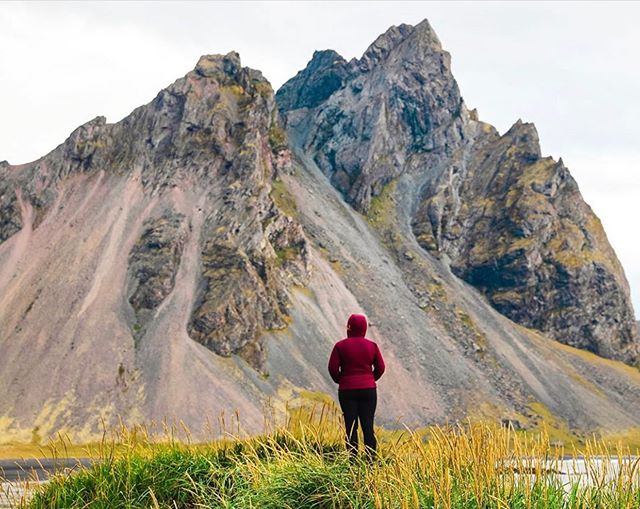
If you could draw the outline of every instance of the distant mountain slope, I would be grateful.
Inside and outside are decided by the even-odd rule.
[[[259,431],[270,406],[278,412],[289,397],[336,392],[325,366],[350,312],[364,311],[371,321],[370,336],[380,344],[389,368],[380,385],[378,422],[387,426],[420,425],[463,417],[516,418],[529,428],[550,417],[578,430],[621,430],[635,425],[640,417],[640,372],[633,367],[564,345],[513,322],[510,318],[610,357],[632,362],[637,348],[637,329],[625,336],[631,314],[624,273],[564,166],[540,157],[533,127],[520,123],[502,137],[466,109],[449,69],[449,59],[427,22],[394,27],[378,38],[361,59],[347,62],[334,52],[317,52],[308,67],[278,92],[277,100],[288,133],[278,118],[272,89],[259,72],[241,67],[238,54],[203,56],[192,71],[115,125],[99,117],[77,128],[65,142],[37,161],[16,166],[0,162],[0,352],[0,440],[26,440],[64,429],[77,441],[99,437],[102,424],[180,419],[200,438],[224,411],[238,409],[246,431]],[[478,281],[484,266],[515,251],[517,261]],[[575,312],[557,310],[562,299],[570,299]],[[488,244],[481,253],[472,249],[483,242]]]

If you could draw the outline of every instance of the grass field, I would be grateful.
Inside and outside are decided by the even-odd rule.
[[[159,443],[144,427],[123,428],[91,450],[102,460],[100,464],[70,476],[56,476],[30,499],[29,508],[226,508],[230,509],[259,508],[466,508],[640,508],[640,488],[638,462],[628,448],[619,444],[616,455],[621,466],[617,472],[596,468],[597,457],[609,457],[609,448],[602,442],[589,440],[583,450],[566,451],[561,447],[552,447],[545,431],[534,434],[524,433],[481,422],[466,422],[451,426],[437,426],[418,431],[386,431],[378,428],[379,456],[371,465],[364,460],[350,461],[344,449],[341,416],[333,404],[317,403],[313,409],[298,409],[290,413],[286,422],[268,429],[262,435],[242,438],[231,433],[206,444],[175,439],[171,429]],[[572,455],[584,457],[589,483],[564,485],[555,473],[562,468],[562,457]]]

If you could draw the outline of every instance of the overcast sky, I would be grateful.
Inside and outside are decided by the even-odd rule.
[[[630,280],[636,315],[640,317],[640,246],[635,229],[640,213],[640,145],[638,138],[640,78],[640,3],[448,2],[260,2],[102,2],[1,3],[0,11],[0,158],[15,164],[31,161],[52,150],[79,125],[100,114],[115,123],[194,67],[201,54],[239,51],[243,64],[261,70],[276,88],[306,65],[315,49],[335,49],[346,58],[359,57],[370,43],[391,25],[429,20],[452,57],[452,68],[468,107],[478,109],[481,120],[492,123],[503,133],[517,118],[536,123],[544,154],[562,158],[576,179],[584,196],[601,220]]]

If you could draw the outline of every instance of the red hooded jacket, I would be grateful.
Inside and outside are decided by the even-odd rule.
[[[366,338],[367,323],[366,316],[359,314],[354,314],[349,317],[347,327],[347,338],[341,340],[336,343],[331,353],[328,366],[329,373],[334,381],[339,384],[339,390],[346,389],[354,389],[375,388],[377,380],[381,377],[385,370],[385,364],[381,353],[376,343]]]

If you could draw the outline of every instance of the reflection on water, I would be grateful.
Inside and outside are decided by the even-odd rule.
[[[640,488],[640,457],[634,456],[621,457],[615,456],[598,456],[587,458],[568,458],[548,460],[523,458],[516,461],[505,461],[499,466],[502,470],[514,472],[516,479],[520,480],[528,478],[531,484],[537,482],[546,482],[550,484],[561,483],[567,493],[576,485],[580,488],[592,486],[603,487],[613,487],[618,486],[623,489]]]

